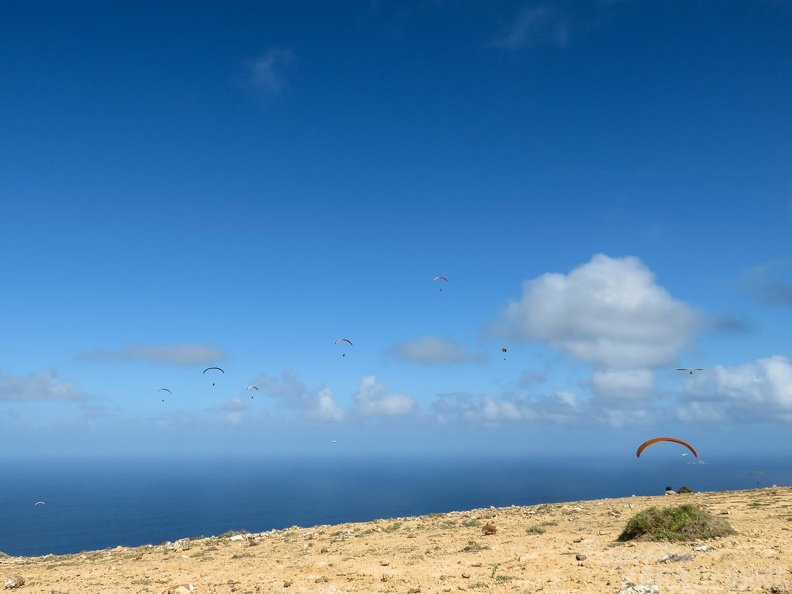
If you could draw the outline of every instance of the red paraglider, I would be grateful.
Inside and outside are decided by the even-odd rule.
[[[659,437],[657,438],[651,439],[645,442],[638,447],[636,454],[637,457],[640,457],[642,452],[649,446],[659,442],[671,442],[680,444],[688,448],[692,452],[695,457],[697,457],[697,452],[691,445],[684,441],[676,438],[670,437]]]

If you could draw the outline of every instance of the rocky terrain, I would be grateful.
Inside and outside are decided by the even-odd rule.
[[[792,593],[792,487],[774,487],[754,490],[598,500],[520,507],[492,508],[350,524],[292,528],[256,534],[240,533],[181,540],[154,546],[112,549],[60,556],[0,558],[0,581],[9,592],[54,594],[183,593],[207,594],[300,593],[421,594],[458,592],[553,593],[614,594],[618,592],[701,593],[740,592]],[[692,543],[644,542],[619,543],[617,539],[631,515],[649,507],[674,505],[690,501],[729,521],[738,533],[727,537]]]

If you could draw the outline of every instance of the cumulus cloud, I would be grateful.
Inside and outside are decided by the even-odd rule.
[[[227,360],[227,352],[215,346],[182,343],[175,345],[143,345],[132,343],[128,343],[119,350],[107,350],[99,349],[81,354],[78,358],[85,361],[145,362],[171,366],[201,366]]]
[[[288,86],[283,74],[283,70],[291,66],[295,60],[295,53],[289,49],[275,47],[270,49],[261,56],[248,62],[249,81],[252,86],[272,94],[279,93]]]
[[[480,363],[486,360],[486,355],[482,353],[472,353],[466,346],[444,339],[433,337],[423,337],[413,341],[408,341],[395,346],[391,350],[395,357],[402,362],[429,365],[442,365],[457,364]]]
[[[286,369],[277,377],[271,377],[264,374],[259,375],[254,383],[267,396],[277,399],[287,407],[298,410],[306,419],[322,422],[339,422],[345,420],[346,414],[335,402],[332,391],[326,387],[311,389],[306,386],[295,372]]]
[[[642,400],[651,394],[654,383],[654,376],[651,371],[639,369],[629,370],[612,370],[596,371],[592,374],[590,382],[593,393],[604,400],[616,400],[624,402]]]
[[[378,383],[374,375],[363,377],[358,392],[353,396],[357,413],[363,416],[405,416],[413,413],[416,408],[416,403],[414,399],[408,396],[399,394],[388,394],[386,384]]]
[[[536,5],[523,7],[510,25],[506,28],[494,39],[488,44],[492,47],[508,50],[515,50],[530,44],[549,43],[557,45],[563,48],[567,46],[569,37],[569,28],[568,23],[553,5],[545,3]]]
[[[323,388],[316,392],[314,398],[309,402],[310,406],[306,410],[307,416],[313,420],[325,422],[340,422],[344,420],[346,415],[344,411],[335,403],[331,389]]]
[[[25,376],[5,374],[0,373],[0,401],[63,400],[84,401],[88,396],[71,381],[59,379],[55,370],[41,371],[32,373]]]
[[[715,392],[727,405],[738,413],[738,418],[781,418],[792,421],[792,363],[786,356],[775,355],[735,367],[728,368],[720,365],[704,372],[702,379],[691,383],[691,389],[696,389],[699,381],[712,382],[715,387]]]
[[[675,360],[679,351],[692,341],[701,324],[701,315],[688,305],[671,297],[667,291],[655,282],[654,274],[638,259],[633,257],[613,258],[599,253],[589,262],[573,270],[569,274],[549,273],[524,283],[521,301],[509,303],[498,322],[492,325],[491,335],[521,341],[540,341],[581,361],[621,369],[648,368],[667,365]]]

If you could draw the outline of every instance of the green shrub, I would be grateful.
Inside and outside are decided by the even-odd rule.
[[[714,538],[736,533],[733,529],[724,519],[715,517],[705,510],[696,505],[687,504],[678,506],[659,509],[654,506],[639,513],[629,519],[625,528],[617,540],[622,542],[636,539],[649,540],[687,541]]]

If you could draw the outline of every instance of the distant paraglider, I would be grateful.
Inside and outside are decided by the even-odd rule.
[[[688,374],[693,374],[694,371],[703,371],[703,368],[677,368],[677,371],[687,371],[690,373]]]
[[[351,340],[347,338],[340,338],[336,340],[335,340],[334,344],[337,345],[341,342],[345,342],[349,344],[350,346],[354,346]],[[345,356],[346,353],[342,353],[342,356],[346,357]]]
[[[438,275],[440,276],[436,276],[433,278],[433,282],[438,282],[436,281],[441,280],[445,282],[446,283],[448,282],[448,278],[444,276]],[[440,288],[440,291],[442,291],[442,285]]]
[[[503,347],[505,348],[500,349],[502,350],[502,353],[506,354],[507,352],[507,348]],[[505,355],[503,359],[505,362],[506,358]]]
[[[170,389],[166,388],[161,388],[157,391],[160,392],[166,392],[172,395],[174,395],[173,394]],[[163,403],[165,401],[163,397],[162,400]]]
[[[254,385],[251,385],[247,387],[248,392],[249,391],[252,390],[259,391],[259,389],[258,387]],[[251,395],[251,399],[253,399],[253,395]]]
[[[215,370],[219,371],[224,374],[225,373],[223,369],[219,367],[207,367],[203,372],[203,374],[205,374],[209,371],[211,370]],[[213,381],[212,385],[215,386],[215,384]]]
[[[41,501],[39,501],[35,503],[34,506],[45,505],[46,505],[45,502]]]
[[[691,445],[684,441],[676,438],[670,437],[657,437],[649,440],[640,445],[637,450],[636,455],[638,457],[640,457],[643,451],[648,447],[656,443],[663,442],[671,442],[675,443],[680,444],[688,448],[697,459],[697,452]]]

